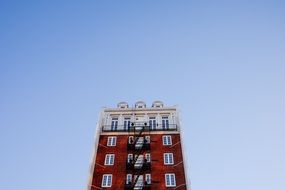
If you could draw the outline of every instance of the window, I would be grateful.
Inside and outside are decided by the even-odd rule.
[[[134,142],[134,137],[133,136],[129,136],[128,138],[128,142],[129,144],[133,144]]]
[[[155,130],[156,128],[156,118],[154,117],[149,117],[149,124],[150,130]]]
[[[145,136],[145,143],[148,143],[149,145],[150,141],[150,136]]]
[[[102,180],[102,185],[100,186],[105,187],[111,187],[112,185],[112,174],[104,174]]]
[[[146,106],[145,102],[141,101],[139,101],[135,103],[135,108],[146,108]]]
[[[146,162],[150,162],[151,161],[151,157],[150,153],[146,153],[145,156]]]
[[[106,154],[105,159],[105,165],[114,165],[114,159],[115,155],[113,154]]]
[[[133,160],[133,154],[128,154],[128,163],[131,163]]]
[[[107,144],[107,146],[116,146],[116,141],[117,137],[108,137]]]
[[[169,129],[169,121],[168,116],[164,116],[163,118],[162,116],[162,128],[165,129]]]
[[[112,118],[111,129],[112,130],[117,130],[118,124],[118,118]]]
[[[176,185],[175,174],[171,173],[167,173],[166,175],[165,173],[165,181],[166,187],[175,187]]]
[[[146,184],[151,184],[151,174],[146,174],[145,176],[145,180]]]
[[[126,184],[132,184],[132,174],[127,174],[126,179]]]
[[[170,165],[174,164],[173,155],[173,153],[164,153],[164,164],[166,165]]]
[[[124,130],[126,130],[130,129],[130,118],[125,118],[124,121]]]
[[[163,142],[163,145],[172,145],[172,139],[170,135],[166,135],[162,137],[163,139],[162,138]]]
[[[124,109],[128,108],[128,103],[126,102],[121,102],[117,104],[117,107],[123,109]]]

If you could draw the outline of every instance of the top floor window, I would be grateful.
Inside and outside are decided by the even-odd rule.
[[[124,121],[124,130],[126,130],[130,129],[130,125],[131,121],[130,118],[125,118]]]
[[[149,117],[149,126],[151,130],[157,129],[156,128],[156,118],[154,117]]]
[[[165,129],[169,129],[169,120],[168,116],[163,116],[162,119],[162,128]]]
[[[112,118],[111,126],[111,130],[117,130],[118,124],[118,118]]]
[[[135,103],[135,108],[140,108],[138,109],[145,108],[146,108],[146,106],[145,102],[141,101],[139,101]]]
[[[163,106],[163,102],[159,101],[154,101],[152,105],[153,108],[162,108]]]
[[[118,103],[117,107],[123,109],[129,108],[128,107],[128,103],[126,102],[122,102]]]

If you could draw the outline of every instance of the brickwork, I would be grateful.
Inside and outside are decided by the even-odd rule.
[[[180,134],[171,134],[172,140],[172,145],[164,146],[162,140],[162,136],[167,134],[150,134],[151,141],[150,145],[152,150],[147,151],[151,153],[151,172],[150,172],[152,180],[152,189],[158,189],[162,190],[167,189],[173,189],[175,188],[165,187],[165,173],[174,173],[176,177],[176,185],[175,189],[180,190],[186,189],[185,184],[185,178],[181,145],[180,138]],[[92,186],[94,190],[101,187],[102,179],[103,174],[113,174],[112,183],[112,187],[108,188],[109,189],[119,190],[120,189],[124,189],[126,181],[126,174],[128,173],[126,170],[126,162],[128,153],[127,149],[128,135],[117,135],[117,141],[116,146],[107,146],[108,135],[101,135],[99,140],[99,144],[97,154],[96,162],[93,177]],[[165,165],[163,155],[165,153],[173,153],[174,159],[174,165]],[[110,166],[105,166],[104,163],[106,154],[115,154],[115,158],[114,165]]]

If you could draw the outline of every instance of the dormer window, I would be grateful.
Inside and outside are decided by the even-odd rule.
[[[118,103],[117,107],[121,109],[127,109],[129,107],[127,102],[121,102],[119,103]]]
[[[146,103],[142,101],[139,101],[135,103],[135,108],[142,109],[142,108],[146,108]]]
[[[163,102],[161,101],[154,101],[152,105],[153,108],[162,108],[163,106]]]

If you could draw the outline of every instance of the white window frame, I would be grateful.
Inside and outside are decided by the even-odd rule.
[[[132,174],[127,174],[126,179],[126,184],[129,184],[129,181],[132,185]]]
[[[128,154],[128,158],[126,159],[128,159],[128,163],[130,163],[129,160],[131,159],[133,162],[133,154]]]
[[[112,185],[112,174],[105,174],[102,176],[102,180],[101,187],[111,187]]]
[[[163,157],[164,159],[164,165],[173,165],[174,164],[174,160],[173,153],[164,153]]]
[[[108,146],[116,146],[117,137],[115,136],[110,136],[109,138],[108,136],[107,145]]]
[[[125,117],[124,120],[124,129],[127,130],[131,127],[131,118],[129,117]]]
[[[117,130],[118,126],[118,117],[113,117],[111,121],[111,130]]]
[[[115,159],[115,154],[106,154],[105,156],[105,160],[104,165],[114,165]]]
[[[128,143],[131,144],[135,143],[134,142],[134,137],[133,136],[129,136],[128,139]],[[133,142],[131,143],[131,138]]]
[[[145,174],[145,180],[146,184],[149,184],[147,185],[151,184],[151,174]]]
[[[165,129],[169,129],[169,116],[162,116],[162,128]]]
[[[149,126],[151,130],[154,129],[156,129],[157,122],[156,121],[156,117],[154,116],[150,116],[149,119]]]
[[[151,136],[145,136],[146,143],[149,144],[151,140],[150,137]]]
[[[162,137],[162,141],[164,146],[168,146],[172,145],[172,136],[170,135],[163,135]]]
[[[150,153],[146,153],[145,156],[145,160],[146,158],[147,162],[151,162],[151,154]]]
[[[166,173],[165,176],[165,183],[166,187],[176,187],[176,181],[175,174],[173,173]]]

